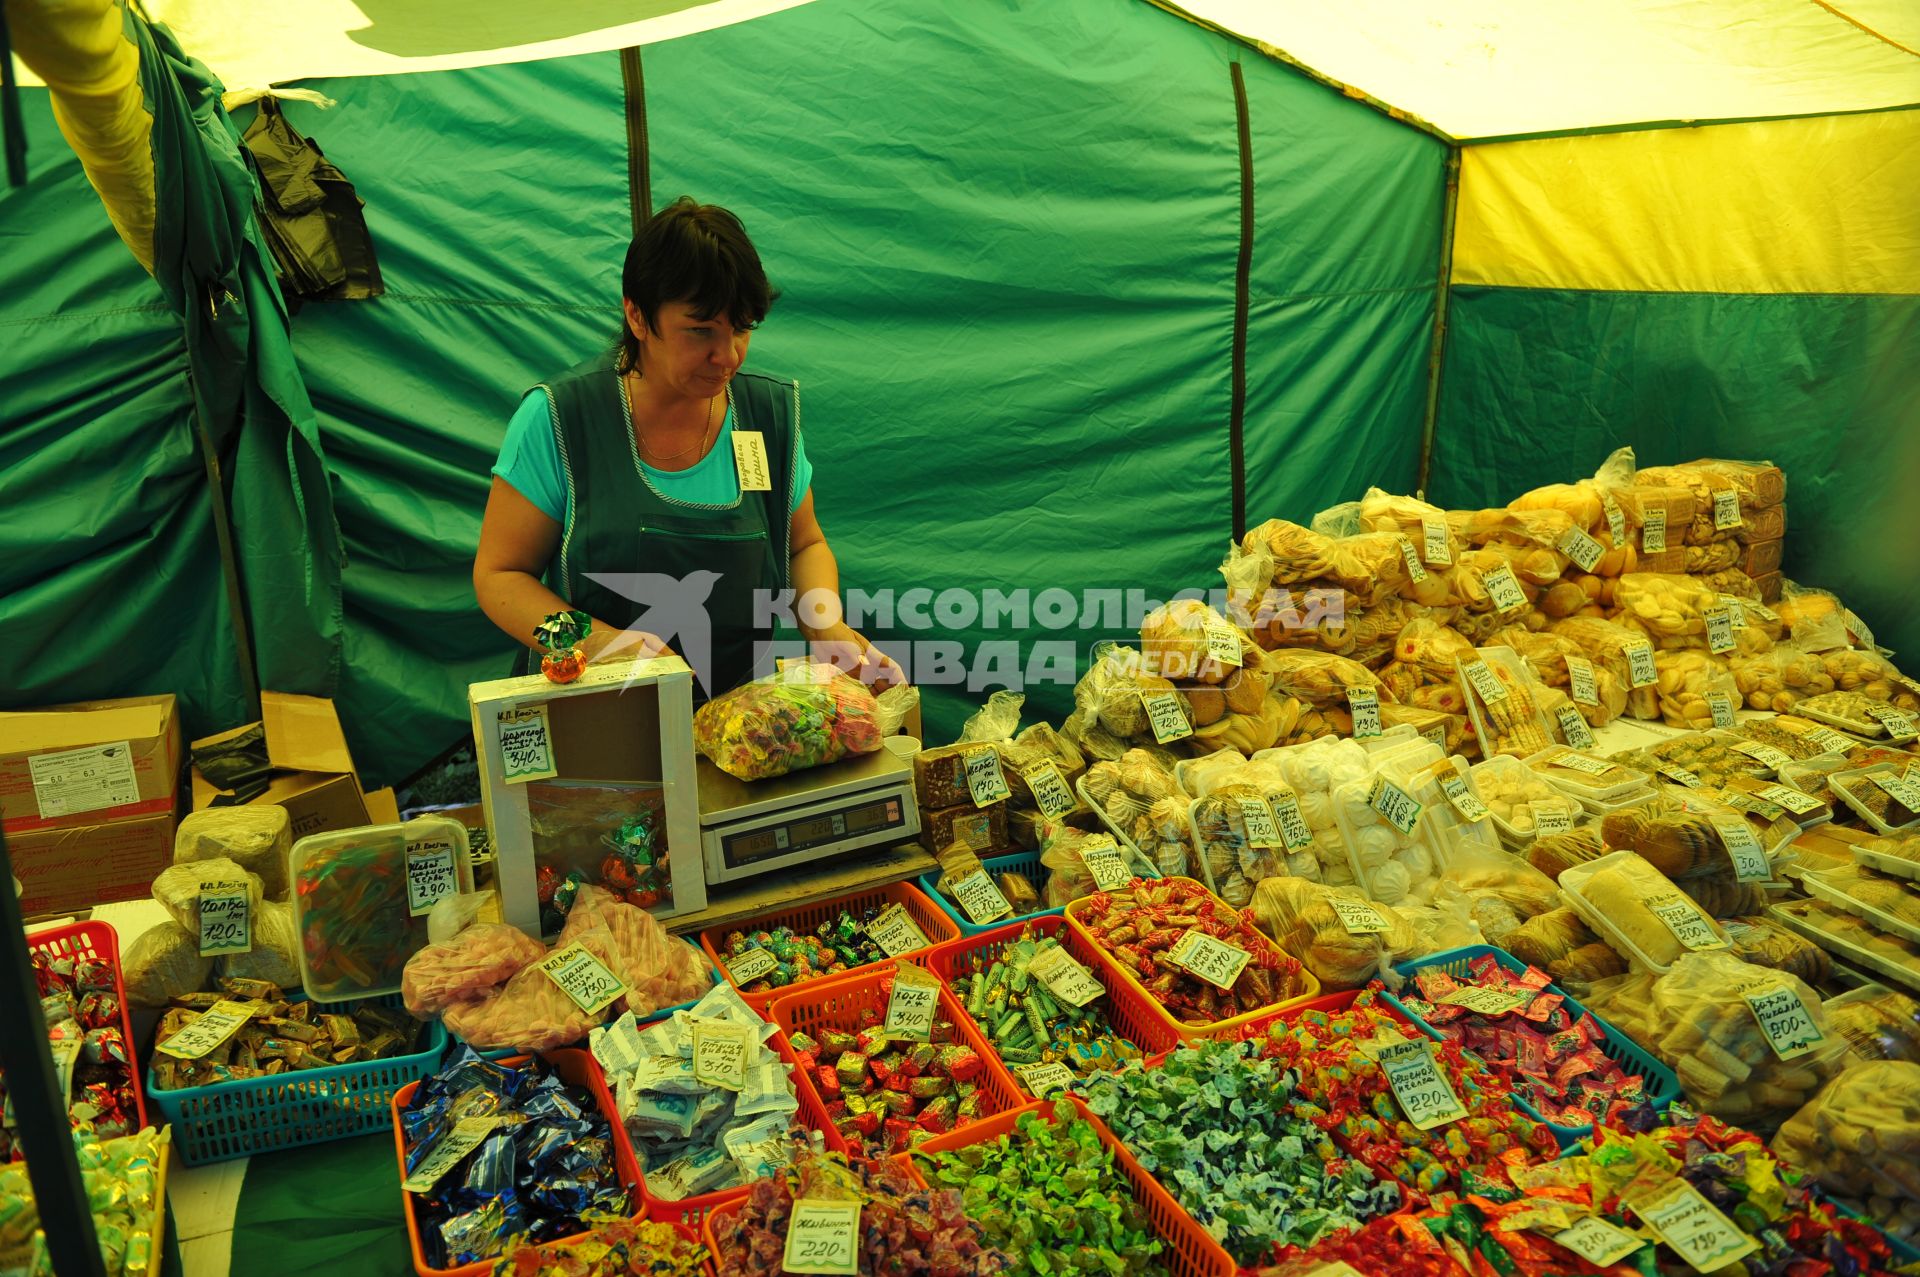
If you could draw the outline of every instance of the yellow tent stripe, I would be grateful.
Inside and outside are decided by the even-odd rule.
[[[1463,148],[1453,272],[1455,285],[1671,292],[1920,294],[1920,111],[1889,112],[1487,144]]]

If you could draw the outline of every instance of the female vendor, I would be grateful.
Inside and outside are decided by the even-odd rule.
[[[653,216],[630,243],[623,270],[624,325],[615,346],[528,391],[511,419],[494,473],[473,570],[475,593],[485,614],[508,635],[532,648],[537,626],[551,614],[578,609],[593,618],[585,655],[649,655],[668,649],[668,640],[637,622],[678,627],[679,650],[697,664],[701,607],[711,639],[710,669],[696,669],[696,699],[706,699],[752,678],[771,638],[767,600],[790,588],[796,618],[817,659],[834,663],[876,688],[906,681],[898,665],[844,623],[836,560],[816,516],[795,383],[742,368],[753,328],[764,319],[776,296],[739,218],[724,208],[682,198]]]

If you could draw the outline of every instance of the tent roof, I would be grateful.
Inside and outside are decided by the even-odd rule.
[[[1448,0],[1444,5],[1406,0],[1342,0],[1337,4],[1299,0],[1154,0],[1165,7],[1238,36],[1272,54],[1460,140],[1611,130],[1639,126],[1846,113],[1920,105],[1920,6],[1909,0]]]

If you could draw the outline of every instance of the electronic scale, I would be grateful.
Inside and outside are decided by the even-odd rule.
[[[732,882],[793,865],[823,860],[865,847],[894,844],[915,838],[921,827],[914,794],[911,758],[921,749],[918,739],[890,736],[880,750],[763,781],[744,782],[727,775],[702,756],[696,761],[700,829],[706,882],[713,884]]]

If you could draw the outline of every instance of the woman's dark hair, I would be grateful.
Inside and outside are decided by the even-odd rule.
[[[649,330],[658,332],[658,314],[664,305],[680,301],[690,305],[699,319],[711,319],[724,313],[735,328],[750,329],[762,321],[779,295],[769,284],[758,255],[738,217],[718,205],[700,205],[685,195],[655,213],[633,238],[625,258],[622,279],[623,294],[640,311]],[[622,374],[637,367],[639,345],[623,315],[617,346],[616,367]]]

